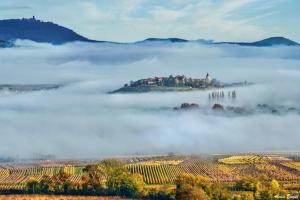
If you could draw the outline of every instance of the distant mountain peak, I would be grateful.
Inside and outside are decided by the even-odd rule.
[[[5,41],[9,41],[19,39],[26,39],[31,40],[37,42],[45,42],[55,44],[62,44],[67,42],[80,41],[92,41],[80,35],[69,29],[51,22],[45,22],[37,19],[33,16],[32,18],[12,19],[0,20],[0,39]]]
[[[278,37],[274,37],[266,38],[266,39],[255,42],[252,44],[255,44],[259,46],[268,46],[283,45],[292,46],[299,45],[299,44],[287,38],[280,36],[276,36]]]
[[[217,44],[234,44],[242,46],[246,46],[261,47],[279,46],[295,46],[299,45],[298,43],[291,40],[287,38],[279,36],[275,37],[270,37],[259,41],[253,42],[224,42],[214,43]]]

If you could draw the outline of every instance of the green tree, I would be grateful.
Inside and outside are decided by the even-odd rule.
[[[106,188],[106,184],[105,186],[106,179],[105,170],[103,166],[99,164],[94,164],[96,165],[89,165],[84,168],[84,171],[85,173],[83,177],[83,189],[85,193],[92,194],[105,194]]]
[[[209,200],[209,198],[200,185],[199,179],[198,178],[191,174],[184,173],[180,175],[179,175],[177,179],[176,180],[176,199],[179,200]]]
[[[152,200],[171,200],[175,199],[175,195],[173,190],[171,191],[166,190],[168,189],[150,189],[147,194],[147,197]]]
[[[42,179],[39,184],[40,185],[40,189],[42,193],[49,194],[53,194],[55,191],[56,184],[52,177],[48,175],[44,175],[42,178]]]
[[[106,181],[106,185],[110,194],[116,194],[117,192],[120,188],[121,181],[127,176],[129,176],[129,175],[122,162],[112,159],[106,159],[101,162],[100,165],[102,165],[104,170],[104,174]]]
[[[284,196],[287,197],[287,191],[281,188],[281,187],[278,181],[274,179],[273,179],[263,191],[261,192],[260,197],[261,200],[271,200],[275,199],[275,196],[278,195]]]
[[[40,190],[39,183],[37,179],[33,177],[30,177],[26,185],[26,191],[31,194],[36,194],[40,192]]]
[[[132,174],[124,173],[120,178],[120,185],[118,186],[116,194],[122,196],[130,197],[132,198],[136,198],[143,197],[145,194],[144,182],[142,176],[138,174]]]
[[[83,186],[84,193],[116,195],[130,197],[143,197],[145,194],[144,183],[143,179],[141,175],[134,174],[130,174],[125,168],[123,163],[119,161],[112,159],[106,159],[95,165],[88,165],[84,170],[85,174],[83,178],[84,183]]]
[[[55,193],[62,194],[66,193],[67,192],[68,184],[68,179],[70,178],[70,174],[66,173],[62,170],[61,170],[59,174],[54,175],[52,178],[55,183]]]
[[[231,197],[228,191],[223,185],[219,183],[215,183],[210,186],[210,192],[209,196],[210,196],[212,200],[227,200],[231,199]]]
[[[96,194],[115,194],[118,190],[120,186],[122,178],[127,172],[124,167],[123,163],[117,160],[113,159],[105,159],[98,164],[90,165],[86,166],[84,170],[85,174],[83,177],[83,183],[84,181],[83,187],[85,192]]]
[[[255,187],[259,187],[259,180],[256,179],[251,177],[246,177],[236,182],[235,187],[236,190],[245,191],[251,191],[255,192],[257,188]]]

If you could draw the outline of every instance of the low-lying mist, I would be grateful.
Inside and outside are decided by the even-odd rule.
[[[0,124],[1,130],[0,157],[33,158],[43,155],[54,155],[58,158],[76,159],[81,158],[99,158],[105,156],[114,156],[136,154],[164,154],[169,152],[184,153],[224,153],[274,151],[299,151],[300,131],[300,115],[296,113],[277,115],[261,112],[250,115],[238,115],[231,117],[226,115],[195,111],[175,112],[172,108],[186,102],[199,104],[202,108],[209,108],[216,102],[208,100],[208,91],[130,94],[108,94],[108,92],[119,88],[131,80],[155,76],[184,75],[195,78],[204,77],[208,71],[214,78],[226,82],[250,81],[256,83],[248,87],[224,89],[224,92],[236,90],[237,98],[234,102],[226,100],[218,102],[228,106],[254,107],[258,104],[279,105],[294,107],[300,109],[300,92],[298,87],[300,83],[300,47],[272,47],[266,48],[244,47],[233,45],[221,45],[209,46],[197,44],[158,44],[154,45],[132,44],[106,44],[72,43],[59,46],[54,46],[47,44],[39,44],[27,41],[17,41],[18,47],[5,49],[0,49],[0,84],[65,84],[61,89],[20,94],[5,92],[0,92]]]

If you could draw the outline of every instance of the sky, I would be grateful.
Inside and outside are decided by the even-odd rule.
[[[0,19],[17,18],[28,18],[34,16],[38,19],[45,21],[51,21],[64,26],[70,28],[76,32],[91,39],[100,40],[124,42],[136,41],[151,37],[159,37],[163,38],[172,37],[176,37],[190,39],[213,39],[217,41],[254,41],[273,36],[283,36],[300,42],[300,27],[298,26],[300,1],[296,0],[73,0],[72,0],[0,0]]]

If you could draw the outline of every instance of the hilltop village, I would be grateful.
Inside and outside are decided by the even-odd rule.
[[[125,83],[124,87],[133,87],[152,86],[156,86],[175,87],[185,87],[200,88],[204,88],[208,87],[212,85],[216,85],[217,81],[214,79],[207,73],[206,78],[202,79],[197,79],[187,78],[187,77],[183,75],[179,75],[175,76],[171,75],[168,77],[155,77],[153,78],[141,79],[137,81],[131,81],[129,85]]]
[[[120,93],[141,92],[162,91],[160,92],[167,91],[181,91],[198,90],[213,89],[226,87],[241,86],[250,84],[246,82],[232,83],[231,84],[223,83],[214,78],[208,73],[207,73],[205,78],[199,79],[194,79],[190,77],[186,77],[185,75],[179,75],[175,76],[171,75],[168,77],[158,77],[142,79],[135,81],[131,81],[129,84],[127,83],[121,88],[110,93]]]

